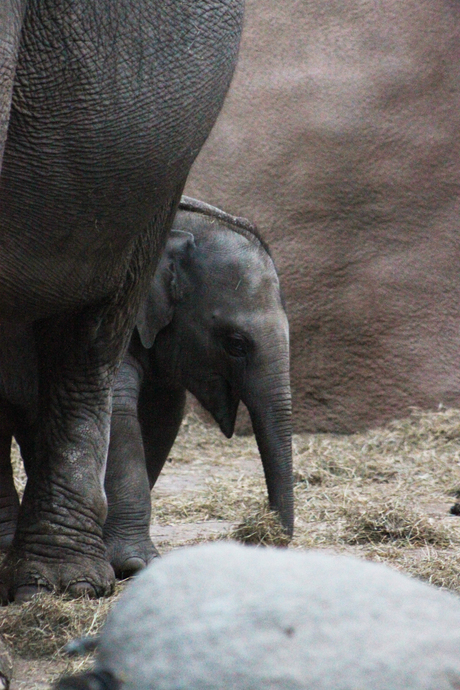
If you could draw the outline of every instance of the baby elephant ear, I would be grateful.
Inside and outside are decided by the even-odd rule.
[[[194,237],[191,233],[172,230],[165,249],[151,283],[149,291],[139,310],[136,324],[143,347],[149,350],[153,345],[157,334],[171,322],[174,314],[174,304],[181,299],[186,289],[186,279],[184,275],[184,264],[187,265],[191,250],[195,247]]]
[[[169,272],[162,259],[152,280],[148,294],[141,304],[138,314],[136,324],[143,347],[149,350],[153,345],[157,334],[171,322],[173,314],[173,305],[170,292],[170,284],[172,276],[168,275]]]

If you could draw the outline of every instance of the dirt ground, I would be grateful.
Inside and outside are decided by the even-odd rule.
[[[450,506],[460,498],[460,411],[443,409],[436,413],[425,414],[415,411],[409,419],[395,422],[385,428],[348,436],[300,434],[293,438],[295,473],[296,515],[295,536],[290,548],[325,548],[379,561],[440,586],[460,592],[460,518],[449,513]],[[247,437],[224,438],[217,428],[206,426],[193,412],[185,420],[168,462],[153,492],[152,537],[161,553],[190,544],[231,537],[258,543],[280,543],[280,535],[266,511],[266,494],[262,468],[254,438]],[[59,675],[88,665],[92,659],[68,659],[62,650],[66,642],[80,635],[96,632],[122,589],[123,583],[109,601],[68,601],[63,598],[44,595],[22,606],[13,605],[0,610],[0,634],[12,646],[14,655],[14,675],[10,690],[43,690]],[[23,485],[23,478],[18,474],[18,486]]]

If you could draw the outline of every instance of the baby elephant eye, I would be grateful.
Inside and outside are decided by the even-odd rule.
[[[224,336],[223,343],[225,349],[227,353],[231,356],[236,358],[240,358],[245,357],[248,353],[249,346],[247,340],[240,334],[235,333],[233,334],[229,334]]]

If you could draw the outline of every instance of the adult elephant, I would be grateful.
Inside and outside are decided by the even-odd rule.
[[[16,405],[38,406],[38,418],[30,420],[34,432],[23,449],[28,478],[15,535],[0,572],[2,598],[26,599],[41,588],[100,596],[111,591],[114,576],[101,539],[106,510],[103,480],[109,435],[112,381],[133,327],[141,297],[145,293],[174,216],[189,168],[215,121],[234,69],[242,19],[242,0],[49,0],[7,0],[0,10],[0,142],[4,143],[0,187],[0,377],[6,390],[11,372],[21,371],[21,350],[15,346],[16,334],[26,329],[38,354],[31,366],[36,369],[37,388],[18,387]]]
[[[286,298],[291,337],[291,375],[294,429],[349,432],[407,414],[411,406],[460,405],[460,58],[460,4],[451,0],[352,0],[348,2],[313,0],[247,0],[245,27],[237,72],[221,115],[187,182],[187,193],[253,220],[270,243]]]

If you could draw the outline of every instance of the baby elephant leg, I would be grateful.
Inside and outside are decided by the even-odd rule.
[[[141,431],[137,416],[137,405],[142,374],[138,365],[128,354],[118,373],[113,394],[113,405],[109,449],[105,480],[105,488],[108,505],[108,513],[103,532],[109,559],[117,577],[125,579],[143,568],[158,554],[150,538],[149,532],[151,511],[149,482],[146,467]]]

